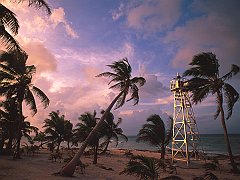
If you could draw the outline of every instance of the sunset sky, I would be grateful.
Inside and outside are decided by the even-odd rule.
[[[0,0],[7,7],[17,14],[20,26],[20,31],[16,37],[29,56],[28,63],[36,65],[37,73],[33,83],[47,94],[51,102],[49,107],[44,110],[42,106],[38,106],[38,113],[30,120],[35,125],[42,128],[42,123],[47,117],[49,112],[58,110],[75,124],[79,115],[87,111],[97,110],[100,117],[100,110],[106,108],[117,92],[108,89],[108,78],[95,78],[98,73],[110,70],[105,66],[115,61],[127,57],[133,69],[133,76],[143,76],[147,81],[146,85],[140,89],[140,104],[133,107],[131,102],[114,111],[115,117],[123,117],[122,128],[127,135],[136,135],[148,116],[155,113],[161,116],[165,121],[169,115],[173,115],[173,95],[169,89],[169,82],[175,77],[177,72],[182,73],[187,69],[193,55],[203,52],[212,52],[217,55],[221,68],[222,75],[231,69],[231,63],[240,66],[240,1],[236,0],[152,0],[141,1],[137,0],[126,1],[116,0],[47,0],[52,10],[52,14],[48,16],[44,9],[37,10],[33,8],[28,8],[23,4],[11,3],[6,0]],[[219,119],[214,120],[213,116],[216,110],[216,98],[210,97],[194,108],[195,114],[200,133],[223,133]],[[240,133],[240,100],[235,106],[231,119],[226,122],[230,133]],[[240,93],[240,74],[229,81]]]

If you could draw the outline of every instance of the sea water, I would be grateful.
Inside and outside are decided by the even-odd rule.
[[[227,149],[225,141],[224,136],[223,134],[201,134],[200,137],[200,145],[199,147],[204,150],[205,154],[206,153],[224,154],[227,155]],[[142,150],[159,151],[158,147],[150,145],[149,143],[145,142],[136,142],[137,136],[128,136],[128,140],[127,142],[119,138],[119,142],[117,147],[114,141],[109,145],[110,150],[111,149],[125,149],[134,150],[134,149],[138,150]],[[240,134],[230,134],[229,137],[232,150],[233,154],[236,155],[240,155]],[[27,143],[27,139],[23,137],[21,142],[22,144]],[[67,143],[62,141],[61,146],[67,147]],[[168,147],[171,148],[171,141]]]
[[[200,135],[200,145],[206,154],[207,153],[226,154],[228,154],[227,151],[226,143],[225,142],[224,135],[222,134],[204,134]],[[114,141],[111,145],[110,148],[116,148],[126,149],[133,150],[133,149],[144,150],[158,151],[159,149],[155,146],[153,146],[149,144],[146,142],[136,142],[136,140],[137,136],[128,136],[128,141],[126,142],[124,141],[120,141],[117,147],[116,147]],[[232,150],[233,154],[236,155],[240,155],[240,134],[230,134],[229,137]],[[171,144],[168,146],[171,147]]]

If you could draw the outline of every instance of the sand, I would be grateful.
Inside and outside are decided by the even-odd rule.
[[[84,174],[81,173],[80,169],[77,169],[74,174],[74,177],[63,177],[51,175],[60,170],[62,166],[64,166],[65,162],[53,162],[48,159],[50,154],[47,150],[42,150],[37,154],[33,155],[26,155],[22,157],[22,159],[13,160],[11,156],[0,156],[0,179],[3,180],[13,179],[28,180],[55,180],[76,179],[99,180],[133,180],[138,178],[134,176],[124,175],[118,175],[123,170],[130,158],[125,155],[126,150],[116,149],[118,150],[111,150],[109,154],[101,155],[99,156],[97,165],[92,164],[93,157],[90,155],[88,156],[84,155],[81,159],[84,164],[86,164],[86,168]],[[177,161],[176,165],[176,172],[173,170],[173,174],[177,173],[177,175],[184,179],[189,180],[193,179],[196,177],[204,175],[206,171],[203,166],[206,161],[202,160],[192,161],[188,168],[184,162]],[[224,156],[219,156],[215,155],[210,157],[212,158],[214,157],[218,159],[219,165],[218,170],[211,170],[219,179],[232,180],[240,180],[240,175],[231,174],[229,162]],[[134,150],[130,151],[135,155],[142,155],[156,158],[160,158],[160,154],[155,152],[145,151],[140,151]],[[160,173],[160,179],[171,175],[169,170]],[[171,155],[167,155],[166,159],[170,159]],[[235,161],[240,162],[239,156]],[[68,157],[67,156],[65,151],[64,158]],[[207,160],[206,162],[212,162],[212,160]]]

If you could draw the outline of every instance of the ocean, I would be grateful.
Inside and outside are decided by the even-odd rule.
[[[200,137],[201,141],[200,144],[205,153],[225,154],[226,155],[228,154],[223,134],[201,134]],[[139,150],[143,150],[158,151],[158,149],[154,146],[149,145],[151,144],[140,142],[136,142],[136,140],[137,136],[128,136],[128,140],[126,143],[125,141],[120,139],[119,143],[117,147],[115,142],[110,143],[109,148],[112,149],[127,149],[132,150],[136,149]],[[240,155],[240,134],[230,134],[229,136],[233,154],[236,155]],[[61,146],[67,147],[67,143],[62,141]],[[24,137],[22,140],[22,144],[28,140]],[[168,147],[170,148],[171,146],[171,142]]]
[[[200,136],[200,140],[201,138],[200,144],[203,149],[205,153],[210,153],[223,154],[227,155],[227,150],[223,134],[203,134]],[[115,148],[128,149],[132,150],[134,149],[143,150],[147,150],[156,151],[158,150],[156,147],[152,146],[147,143],[142,143],[144,142],[137,143],[136,140],[136,136],[128,136],[128,142],[122,141],[121,140],[117,147],[116,146],[114,142],[111,144],[110,148],[115,149]],[[236,155],[240,155],[240,134],[230,134],[229,136],[233,154]]]

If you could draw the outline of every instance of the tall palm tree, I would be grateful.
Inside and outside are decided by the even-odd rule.
[[[97,124],[83,143],[81,147],[70,162],[63,168],[61,169],[60,174],[63,175],[68,176],[72,176],[74,173],[77,163],[79,160],[85,149],[91,140],[99,130],[99,129],[110,112],[114,105],[115,105],[115,109],[116,109],[122,106],[125,102],[128,93],[130,93],[130,97],[127,101],[133,100],[135,105],[138,103],[139,99],[138,91],[139,91],[138,85],[142,87],[145,83],[145,79],[142,77],[136,77],[132,78],[131,73],[132,73],[132,69],[127,59],[127,58],[121,60],[117,61],[110,65],[106,65],[109,67],[114,71],[112,72],[105,72],[98,75],[96,76],[99,77],[108,77],[112,78],[109,84],[114,83],[116,83],[109,87],[111,88],[109,89],[116,89],[120,90],[120,92],[113,100],[105,111]]]
[[[216,119],[221,113],[221,122],[224,132],[225,139],[230,160],[234,172],[239,171],[234,160],[231,148],[226,125],[225,120],[225,114],[223,106],[224,101],[224,96],[227,107],[227,115],[226,119],[229,119],[231,117],[234,105],[237,101],[239,97],[238,92],[229,84],[225,82],[231,78],[239,72],[239,67],[236,65],[232,65],[231,71],[223,76],[219,76],[219,68],[220,66],[217,59],[215,54],[208,52],[207,53],[203,52],[194,56],[190,65],[193,67],[185,71],[183,75],[186,76],[191,76],[193,78],[188,81],[190,90],[192,90],[192,101],[196,104],[203,101],[210,93],[216,95],[217,101],[217,111],[214,117]]]
[[[2,43],[5,45],[7,50],[24,52],[21,48],[19,44],[14,38],[12,35],[14,35],[14,36],[18,34],[19,24],[15,13],[10,10],[1,3],[0,4],[0,39],[2,39]],[[38,9],[41,8],[45,8],[48,14],[51,14],[51,10],[48,4],[43,0],[17,0],[19,1],[14,1],[19,3],[28,2],[28,6],[30,6],[34,7]],[[10,32],[10,33],[5,29],[7,28]]]
[[[139,156],[133,156],[124,169],[120,174],[134,175],[138,177],[140,178],[138,179],[153,180],[157,180],[159,176],[159,171],[158,173],[159,167],[159,163],[156,159],[143,156],[137,155]]]
[[[32,115],[35,115],[37,112],[37,108],[35,100],[33,93],[38,97],[45,108],[49,105],[49,101],[48,97],[44,93],[44,92],[32,84],[32,77],[36,72],[36,67],[33,65],[27,67],[26,62],[28,57],[26,53],[20,53],[17,51],[11,51],[9,52],[5,52],[0,55],[0,90],[0,94],[6,97],[7,99],[12,98],[16,98],[17,100],[19,114],[18,121],[18,128],[17,151],[17,157],[20,157],[20,150],[21,132],[24,120],[23,111],[22,107],[25,100],[27,106],[29,107],[32,112]]]
[[[150,116],[146,119],[147,123],[143,125],[142,129],[139,130],[136,141],[138,142],[142,141],[145,142],[149,142],[151,145],[156,146],[158,147],[160,152],[161,152],[161,159],[164,159],[166,146],[168,144],[169,140],[171,137],[171,130],[169,130],[166,132],[164,123],[160,116],[156,114],[154,114]]]
[[[53,112],[49,113],[49,119],[48,117],[45,121],[44,119],[44,126],[42,127],[46,128],[44,132],[47,136],[45,137],[52,142],[52,143],[57,145],[57,150],[59,150],[60,145],[66,138],[66,136],[68,136],[70,132],[68,132],[73,130],[71,129],[73,128],[69,128],[70,126],[72,127],[72,123],[68,120],[65,120],[65,116],[64,115],[60,115],[60,111],[51,111]]]

